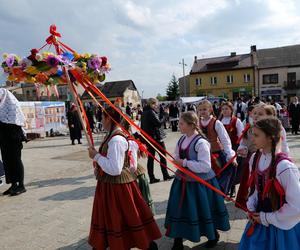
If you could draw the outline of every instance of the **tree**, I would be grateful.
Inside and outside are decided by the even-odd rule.
[[[167,99],[168,101],[172,100],[176,100],[179,96],[179,84],[177,79],[174,74],[173,74],[169,83],[166,91]]]
[[[159,92],[156,97],[157,100],[160,101],[164,101],[168,98],[166,96],[162,96]]]

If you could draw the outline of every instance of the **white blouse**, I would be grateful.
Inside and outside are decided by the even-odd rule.
[[[195,145],[195,149],[197,153],[197,159],[190,160],[184,159],[183,160],[183,167],[187,167],[188,168],[192,171],[196,173],[207,173],[210,171],[211,167],[210,149],[210,145],[208,141],[204,139],[200,138]],[[181,145],[182,149],[186,149],[188,147],[192,140],[196,135],[193,135],[189,137],[186,136]],[[180,160],[178,143],[177,143],[175,151],[175,160],[179,160],[179,158]]]
[[[133,163],[132,165],[130,161],[130,166],[129,168],[132,173],[133,173],[137,170],[138,154],[139,146],[134,140],[130,140],[128,141],[129,143],[129,149],[131,152],[131,154],[133,158]]]
[[[282,186],[285,192],[285,197],[286,203],[277,211],[268,213],[260,212],[260,217],[261,221],[264,226],[268,226],[271,224],[281,229],[286,230],[293,228],[296,224],[300,222],[300,184],[299,180],[300,176],[297,166],[293,163],[287,160],[282,160],[277,166],[276,173],[276,177],[279,182]],[[271,161],[271,154],[262,154],[258,164],[258,169],[263,172],[269,165]],[[247,202],[247,206],[250,211],[255,212],[258,200],[257,193],[256,189],[253,194],[249,198]],[[249,166],[251,172],[252,165],[254,158],[254,154],[250,157]]]
[[[230,160],[235,154],[236,153],[232,150],[232,146],[230,138],[224,126],[221,121],[217,120],[216,121],[215,126],[215,130],[217,134],[220,141],[224,148],[224,153],[225,151],[227,160]],[[204,127],[208,125],[212,118],[212,116],[207,120],[200,120],[201,123]]]
[[[128,142],[124,137],[120,135],[115,135],[117,136],[112,137],[110,141],[108,143],[108,147],[107,156],[101,156],[98,152],[95,156],[94,159],[105,173],[106,173],[113,176],[117,176],[121,174],[124,163],[125,158],[125,154],[128,149]]]
[[[239,118],[237,118],[236,126],[237,132],[237,136],[240,137],[244,129],[244,125],[243,124]],[[229,125],[231,121],[232,117],[223,117],[221,121],[223,125]]]

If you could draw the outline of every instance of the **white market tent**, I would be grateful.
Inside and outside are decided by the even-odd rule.
[[[206,96],[200,96],[196,97],[180,97],[179,102],[181,104],[196,104],[202,100],[206,98]]]

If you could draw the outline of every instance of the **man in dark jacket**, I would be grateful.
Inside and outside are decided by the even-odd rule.
[[[174,103],[172,103],[169,108],[169,113],[170,121],[173,133],[174,132],[176,132],[178,127],[179,114],[179,110],[176,104]]]
[[[298,98],[299,97],[295,96],[292,101],[289,105],[289,109],[288,109],[290,117],[291,117],[292,129],[292,134],[298,134],[300,119],[300,103],[298,102]]]
[[[141,119],[141,128],[150,136],[164,149],[166,149],[165,144],[163,140],[166,136],[166,135],[161,127],[162,123],[163,125],[164,120],[160,120],[156,111],[158,104],[157,100],[155,98],[150,98],[148,101],[148,105],[144,109]],[[155,178],[154,173],[154,159],[148,155],[147,167],[150,183],[155,183],[160,181],[160,179]],[[163,175],[163,179],[168,180],[173,178],[173,176],[171,177],[165,167],[167,164],[166,159],[160,155],[161,170]],[[155,149],[150,145],[146,142],[149,153],[153,156],[155,156]],[[164,155],[166,154],[162,152]]]

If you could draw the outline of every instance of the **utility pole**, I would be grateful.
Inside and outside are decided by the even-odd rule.
[[[184,59],[183,57],[182,62],[179,62],[179,64],[181,64],[183,68],[183,79],[184,85],[183,83],[184,89],[184,95],[185,97],[187,93],[186,92],[186,86],[185,71],[185,66],[187,66],[187,64],[185,64]]]

